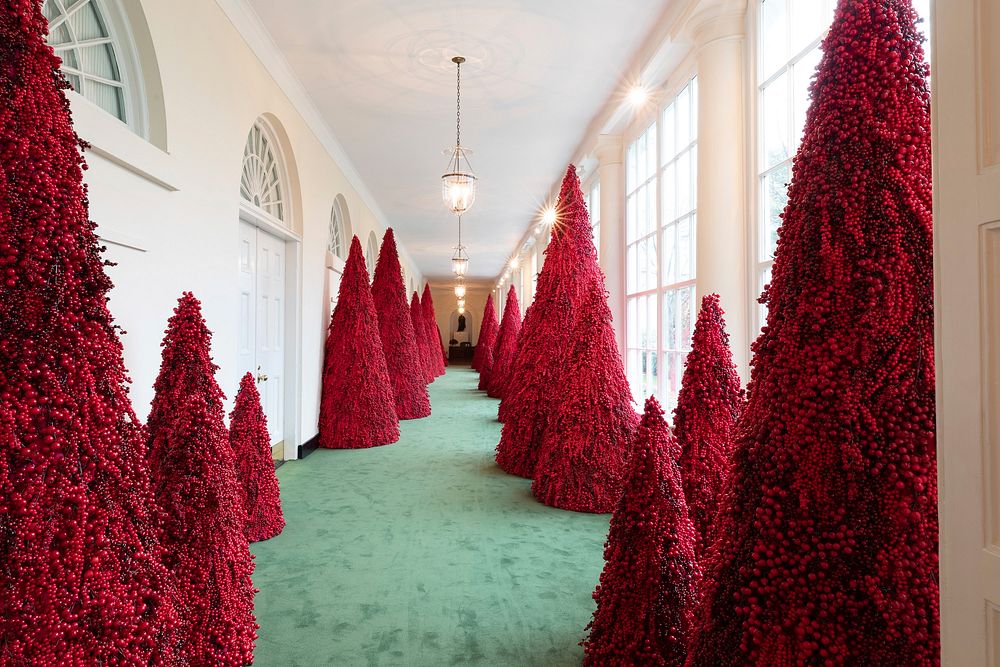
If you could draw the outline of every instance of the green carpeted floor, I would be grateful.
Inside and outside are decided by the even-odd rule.
[[[262,667],[310,667],[322,665],[486,665],[551,666],[580,664],[582,649],[578,646],[593,610],[591,595],[603,565],[602,553],[609,517],[563,512],[537,503],[530,494],[530,481],[505,475],[492,460],[501,427],[495,419],[497,402],[474,389],[479,375],[467,368],[453,368],[430,386],[433,414],[427,419],[402,422],[400,442],[366,451],[320,450],[301,461],[287,463],[278,470],[287,525],[282,535],[252,547],[256,557],[256,609],[260,630],[255,665]]]

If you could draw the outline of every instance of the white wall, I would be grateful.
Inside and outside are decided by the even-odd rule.
[[[372,229],[381,238],[383,226],[345,174],[354,170],[336,161],[217,4],[203,0],[146,0],[141,3],[162,83],[167,151],[159,150],[79,97],[72,96],[79,134],[98,148],[88,154],[91,214],[109,245],[108,257],[119,264],[108,271],[116,285],[109,305],[118,322],[128,333],[124,338],[126,363],[133,379],[132,400],[141,419],[147,414],[160,361],[160,342],[166,322],[181,291],[192,290],[202,301],[209,328],[214,332],[213,355],[220,368],[217,379],[231,401],[238,385],[237,348],[237,249],[240,168],[247,133],[256,119],[266,113],[287,133],[286,157],[293,161],[292,181],[301,198],[295,225],[301,232],[301,397],[300,440],[305,441],[316,433],[323,343],[328,322],[325,295],[325,259],[330,211],[337,194],[345,196],[354,233],[364,242]],[[401,248],[406,273],[422,284],[422,276]]]

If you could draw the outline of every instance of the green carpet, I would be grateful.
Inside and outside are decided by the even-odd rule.
[[[602,553],[609,517],[559,511],[537,503],[530,494],[530,482],[501,472],[492,459],[501,428],[495,418],[497,402],[474,389],[479,375],[467,368],[453,368],[430,386],[433,414],[429,418],[401,423],[402,437],[397,444],[366,450],[320,450],[301,461],[289,462],[278,470],[287,527],[279,537],[252,546],[256,559],[256,612],[260,627],[255,666],[294,667],[370,665],[498,665],[553,666],[581,664],[582,650],[578,645],[593,611],[591,595],[603,565]]]

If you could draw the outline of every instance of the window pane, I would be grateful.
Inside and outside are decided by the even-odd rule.
[[[677,258],[676,225],[671,224],[664,227],[662,235],[664,248],[663,255],[662,277],[663,285],[669,285],[677,282]]]
[[[679,305],[680,349],[685,350],[690,350],[694,318],[694,303],[695,295],[693,286],[679,289]]]
[[[784,160],[789,157],[789,106],[787,84],[788,73],[784,73],[762,91],[762,162],[765,169]]]
[[[664,307],[663,316],[664,336],[663,340],[664,350],[677,349],[677,345],[678,341],[677,336],[678,330],[677,323],[678,319],[677,314],[677,290],[672,290],[664,293]]]
[[[626,330],[627,328],[627,347],[636,347],[638,343],[638,328],[637,305],[636,299],[629,299],[627,309]]]
[[[647,233],[651,233],[655,232],[657,223],[657,206],[656,197],[657,195],[655,182],[648,184],[646,189],[647,201]]]
[[[831,12],[832,4],[826,0],[801,0],[791,2],[791,31],[792,53],[796,54],[822,35],[830,27],[833,17]]]
[[[761,233],[761,259],[769,259],[773,256],[777,242],[777,233],[781,223],[781,216],[788,201],[787,186],[789,179],[790,164],[786,164],[765,175],[763,186],[763,209]]]
[[[675,104],[671,103],[664,111],[661,132],[662,130],[662,158],[664,162],[671,160],[676,153],[675,142]]]
[[[691,130],[691,109],[690,90],[686,86],[678,95],[675,103],[677,118],[677,149],[680,150],[686,147],[692,141]]]
[[[647,178],[655,174],[657,170],[657,130],[655,122],[647,132],[647,161],[645,174]]]
[[[685,214],[691,210],[692,206],[691,196],[692,184],[692,178],[690,157],[690,153],[686,152],[677,159],[676,204],[676,208],[675,215]]]
[[[627,251],[627,265],[626,269],[627,281],[627,292],[630,293],[637,291],[636,286],[636,278],[635,280],[637,263],[636,246],[634,245],[629,245]]]
[[[676,238],[677,276],[677,281],[690,280],[693,276],[693,268],[691,260],[692,255],[691,250],[692,237],[691,218],[685,218],[678,222],[676,226],[677,234]]]
[[[675,219],[677,214],[676,195],[676,163],[672,162],[663,169],[661,186],[662,190],[663,200],[662,218],[664,222],[669,222]]]
[[[788,18],[786,8],[786,0],[762,0],[760,13],[761,29],[759,42],[761,49],[761,81],[765,80],[777,71],[788,59]],[[801,2],[813,2],[816,0],[797,0]]]

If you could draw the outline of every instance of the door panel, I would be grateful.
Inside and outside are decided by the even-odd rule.
[[[239,292],[238,349],[238,357],[241,373],[249,371],[256,375],[256,271],[257,256],[256,228],[241,221],[239,231],[239,271],[238,288]]]
[[[259,387],[273,445],[282,440],[284,417],[283,411],[284,401],[284,348],[283,341],[284,319],[284,241],[257,229],[257,254],[258,260],[257,283],[257,338],[256,361],[261,370],[261,380]]]

